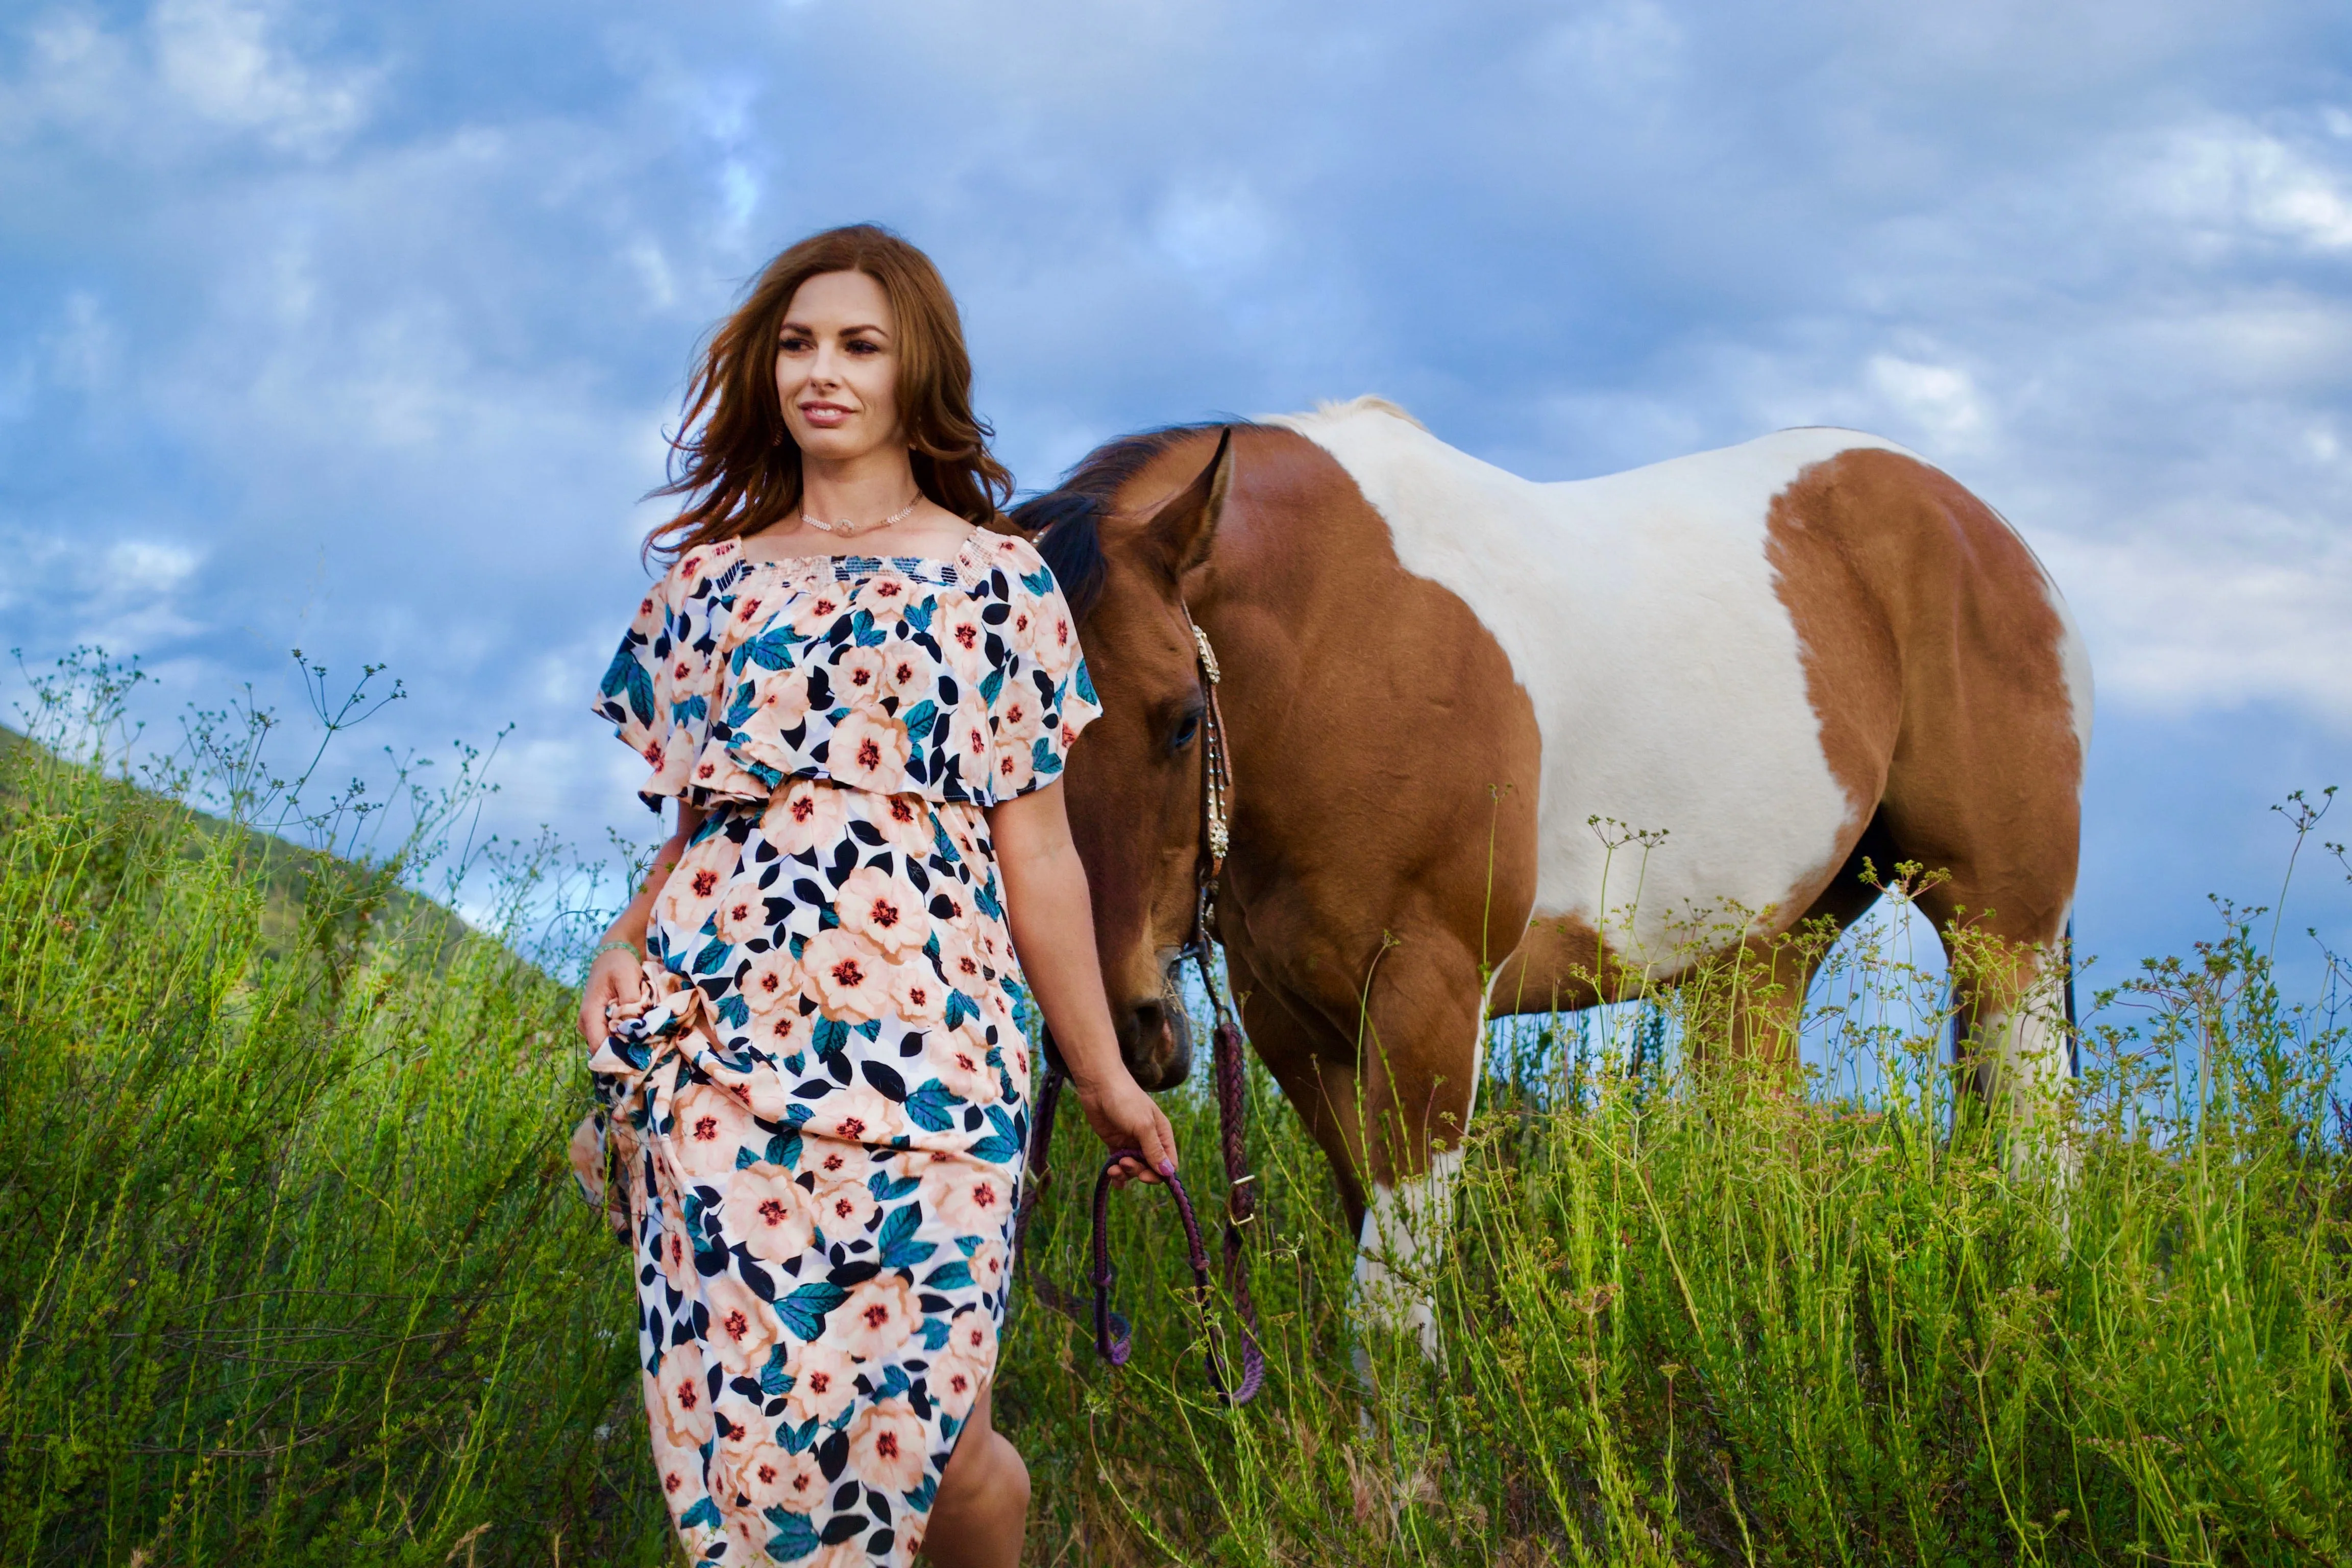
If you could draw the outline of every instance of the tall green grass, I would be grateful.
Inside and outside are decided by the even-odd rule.
[[[1350,1245],[1318,1153],[1262,1080],[1252,1096],[1253,1148],[1270,1205],[1255,1282],[1275,1367],[1265,1396],[1236,1415],[1205,1397],[1166,1217],[1132,1202],[1119,1218],[1121,1257],[1145,1329],[1134,1372],[1101,1374],[1076,1331],[1034,1308],[1010,1339],[1003,1408],[1041,1469],[1040,1561],[1116,1563],[2337,1563],[2352,1562],[2352,1116],[2335,1094],[2347,1065],[2333,957],[2315,1005],[2290,1006],[2277,990],[2260,910],[2224,910],[2221,936],[2098,995],[2074,1100],[2074,1159],[2056,1163],[1956,1098],[1942,967],[1916,963],[1886,929],[1833,952],[1805,1026],[1822,1047],[1802,1099],[1741,1075],[1685,1069],[1722,1042],[1738,964],[1706,965],[1681,986],[1588,1018],[1498,1029],[1449,1235],[1425,1278],[1447,1344],[1444,1366],[1349,1321]],[[1046,1266],[1076,1276],[1085,1217],[1064,1194]],[[1199,1108],[1181,1126],[1191,1170],[1214,1171],[1213,1120]],[[1084,1134],[1065,1131],[1056,1163],[1084,1163]],[[1369,1382],[1348,1372],[1350,1347],[1370,1352]]]
[[[362,795],[304,816],[268,771],[258,715],[194,714],[188,744],[136,787],[102,766],[124,695],[113,671],[88,665],[44,690],[34,730],[0,767],[0,1559],[11,1563],[310,1564],[663,1560],[636,1402],[630,1289],[621,1261],[571,1194],[561,1137],[583,1094],[566,990],[499,941],[471,932],[399,886],[466,796],[445,792],[373,862],[296,847],[249,827],[258,818],[348,852],[373,816]],[[507,863],[509,891],[529,893],[541,869],[527,858]],[[225,805],[226,823],[187,809],[190,795]]]
[[[1681,1067],[1721,1026],[1724,973],[1592,1017],[1498,1026],[1450,1230],[1426,1279],[1446,1339],[1444,1366],[1349,1320],[1351,1247],[1323,1160],[1261,1074],[1250,1083],[1251,1149],[1263,1192],[1252,1267],[1272,1370],[1264,1394],[1237,1414],[1209,1398],[1173,1217],[1139,1188],[1114,1208],[1121,1301],[1139,1329],[1135,1360],[1112,1374],[1061,1319],[1018,1300],[996,1397],[1037,1482],[1029,1560],[1040,1563],[2352,1563],[2352,1127],[2336,1101],[2347,1043],[2329,1011],[2280,997],[2259,915],[2227,910],[2213,942],[2103,994],[2086,1036],[2072,1190],[2004,1151],[2000,1126],[1953,1112],[1939,980],[1888,941],[1841,946],[1808,1022],[1824,1063],[1802,1099]],[[47,748],[16,748],[0,773],[0,1563],[646,1563],[673,1561],[641,1431],[626,1258],[570,1190],[562,1141],[586,1098],[558,942],[529,922],[563,895],[543,854],[486,865],[461,842],[465,789],[425,798],[388,840],[356,802],[294,809],[231,716],[138,788],[89,764],[121,698],[89,673],[47,711]],[[478,935],[413,896],[439,856],[504,879]],[[1073,1284],[1083,1275],[1084,1197],[1075,1178],[1048,1196],[1034,1262]],[[1187,1160],[1214,1205],[1214,1113],[1192,1092],[1170,1098]],[[1088,1135],[1066,1117],[1055,1166],[1087,1170]]]

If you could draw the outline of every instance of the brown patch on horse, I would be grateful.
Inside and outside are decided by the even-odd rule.
[[[1820,722],[1823,753],[1853,805],[1853,841],[1878,816],[1892,848],[1950,877],[1948,896],[1922,900],[1938,924],[1960,904],[2007,939],[2046,943],[2058,938],[2073,892],[2079,837],[2079,792],[2084,763],[2061,652],[2066,635],[2039,562],[1994,510],[1942,471],[1902,454],[1864,448],[1809,468],[1773,501],[1767,549],[1803,651],[1809,698]],[[1792,890],[1791,909],[1805,910],[1827,888]]]
[[[1778,595],[1795,627],[1824,759],[1846,795],[1853,815],[1835,861],[1794,889],[1748,947],[1760,959],[1759,999],[1735,1024],[1737,1051],[1794,1065],[1796,1017],[1817,955],[1786,935],[1824,917],[1842,930],[1872,906],[1898,861],[1913,861],[1943,879],[1918,900],[1937,929],[1958,918],[2008,943],[2046,945],[2059,939],[2074,888],[2083,758],[2061,652],[2066,635],[2038,561],[1994,510],[1942,471],[1901,453],[1860,448],[1808,468],[1771,502],[1766,547]],[[2031,984],[2030,963],[2004,989]]]

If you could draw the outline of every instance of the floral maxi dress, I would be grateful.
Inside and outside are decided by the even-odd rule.
[[[635,1248],[639,1345],[654,1454],[677,1531],[698,1563],[905,1564],[918,1548],[943,1466],[995,1362],[1027,1116],[1030,1051],[1015,1018],[1022,994],[982,809],[1057,778],[1075,734],[1099,711],[1063,595],[1026,540],[981,531],[945,561],[842,556],[755,562],[729,542],[687,553],[644,601],[603,682],[597,709],[651,767],[639,794],[654,808],[675,797],[710,814],[660,890],[647,932],[646,1011],[621,1024],[591,1060],[600,1107],[573,1140],[574,1165]]]

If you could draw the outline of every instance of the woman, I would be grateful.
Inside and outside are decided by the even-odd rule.
[[[604,1110],[574,1142],[578,1161],[636,1247],[640,1347],[654,1450],[677,1529],[698,1563],[906,1563],[920,1546],[942,1568],[1017,1563],[1029,1496],[1023,1460],[991,1424],[990,1390],[1005,1301],[1032,1058],[1015,1013],[1024,987],[1055,1033],[1087,1121],[1108,1144],[1145,1153],[1120,1174],[1155,1182],[1176,1158],[1168,1121],[1122,1065],[1098,975],[1087,887],[1057,787],[1070,743],[1098,710],[1062,595],[1025,540],[982,530],[1011,487],[969,405],[970,367],[953,301],[926,256],[884,230],[864,226],[816,235],[780,255],[711,341],[690,388],[674,493],[685,509],[648,542],[675,559],[639,609],[604,679],[597,709],[650,766],[640,797],[677,805],[677,828],[594,958],[580,1015]]]

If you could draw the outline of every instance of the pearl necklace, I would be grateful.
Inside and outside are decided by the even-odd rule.
[[[923,499],[919,491],[917,498],[903,509],[872,524],[860,525],[846,518],[829,521],[804,512],[801,515],[803,522],[818,531],[845,537],[856,533],[886,528],[911,515],[921,504]]]

